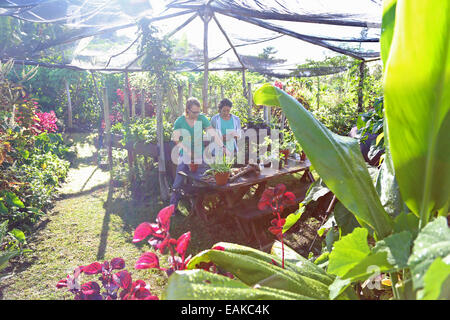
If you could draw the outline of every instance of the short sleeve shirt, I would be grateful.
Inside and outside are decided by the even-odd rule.
[[[183,145],[190,149],[194,153],[198,154],[198,152],[203,153],[203,131],[212,125],[205,115],[200,114],[195,122],[193,128],[188,124],[184,115],[180,116],[174,123],[174,130],[181,129],[181,133],[180,140]],[[182,151],[180,148],[180,155],[182,155]]]

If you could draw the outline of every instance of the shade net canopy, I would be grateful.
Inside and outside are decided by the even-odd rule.
[[[174,57],[177,62],[176,71],[203,71],[205,66],[204,53],[204,21],[208,21],[208,70],[248,70],[275,76],[312,76],[329,74],[345,70],[346,66],[311,68],[297,68],[309,60],[319,60],[336,55],[342,54],[366,61],[379,59],[379,40],[381,29],[381,0],[199,0],[0,0],[0,56],[3,60],[11,58],[28,63],[88,70],[117,71],[138,71],[146,69],[138,52],[141,39],[138,24],[145,20],[158,29],[158,36],[167,36],[174,44]]]

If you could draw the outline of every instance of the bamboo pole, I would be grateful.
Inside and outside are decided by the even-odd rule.
[[[182,85],[178,85],[178,116],[182,114],[183,112],[183,87]]]
[[[165,157],[164,142],[163,122],[162,99],[162,92],[163,88],[159,88],[157,91],[157,105],[156,109],[157,129],[157,145],[159,146],[158,165],[158,169],[161,199],[164,201],[169,198],[169,188],[166,173]]]
[[[111,132],[110,112],[109,107],[109,102],[107,93],[107,89],[105,86],[103,89],[103,103],[104,109],[105,131],[105,141],[107,150],[108,160],[108,168],[110,172],[110,180],[112,183],[112,179],[113,175],[112,172],[113,168],[112,155]]]
[[[192,84],[190,81],[188,84],[188,92],[187,99],[191,97],[192,97],[192,90],[193,92]]]
[[[243,93],[244,97],[247,97],[247,87],[246,83],[245,68],[243,68],[242,71],[242,77]]]
[[[129,96],[128,78],[128,74],[129,73],[125,72],[125,79],[124,98],[124,119],[126,124],[129,124],[130,120],[130,113]]]
[[[362,113],[363,111],[363,94],[364,76],[365,76],[364,72],[365,66],[365,62],[363,61],[361,61],[359,68],[359,76],[358,95],[358,107],[357,111],[358,113]]]
[[[248,86],[248,114],[249,118],[250,118],[253,105],[252,89],[252,85],[249,81]]]
[[[143,120],[146,116],[145,101],[145,90],[141,90],[140,109],[141,107],[141,117]]]
[[[70,130],[73,126],[72,109],[71,99],[70,92],[69,83],[65,78],[65,85],[67,98],[68,118],[68,127]]]
[[[207,114],[208,108],[208,94],[209,68],[208,45],[208,27],[211,16],[211,14],[208,8],[205,8],[204,14],[202,18],[203,19],[204,27],[204,46],[203,50],[204,58],[204,76],[202,97],[203,99],[203,113]]]
[[[132,90],[131,93],[131,98],[132,102],[131,107],[131,114],[133,120],[136,116],[136,103],[137,98],[135,90]]]

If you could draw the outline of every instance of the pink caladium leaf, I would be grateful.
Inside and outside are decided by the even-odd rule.
[[[157,217],[157,221],[164,230],[168,232],[170,227],[170,219],[175,209],[175,205],[171,205],[164,208],[159,212]]]
[[[133,296],[134,299],[132,300],[158,300],[158,297],[152,295],[150,291],[147,289],[143,287],[139,287],[134,293]]]
[[[278,183],[274,189],[274,195],[276,196],[283,195],[286,190],[286,186],[284,184],[280,183],[279,185]]]
[[[119,270],[124,268],[125,267],[125,263],[124,259],[120,258],[115,258],[111,260],[110,264],[112,269],[119,269]]]
[[[296,201],[296,197],[294,193],[290,192],[285,192],[283,196],[283,203],[286,205],[292,205],[296,204],[295,199]]]
[[[189,232],[187,232],[182,235],[181,235],[177,241],[176,246],[176,250],[180,255],[184,256],[187,250],[191,237],[191,233]]]
[[[124,289],[128,289],[131,287],[132,283],[132,278],[129,272],[125,270],[123,270],[113,275],[114,280],[120,287]]]
[[[154,228],[151,223],[145,222],[143,223],[142,223],[135,229],[134,236],[132,242],[135,243],[142,241],[147,237],[153,233],[154,233]]]
[[[91,275],[93,274],[97,274],[103,271],[102,270],[103,265],[98,262],[95,262],[87,266],[84,266],[82,270],[85,274]]]
[[[81,291],[86,295],[91,295],[100,293],[100,287],[98,283],[94,281],[90,281],[81,285]]]
[[[159,264],[159,260],[157,255],[151,252],[146,252],[138,259],[135,265],[135,269],[144,269],[155,268],[159,269],[160,268]]]
[[[264,191],[259,202],[258,203],[258,209],[260,210],[264,210],[271,207],[273,198],[274,196],[274,192],[272,188],[269,188],[265,190]]]
[[[58,282],[56,286],[56,288],[61,289],[59,288],[68,287],[68,278],[65,279],[63,279],[59,281]]]
[[[222,246],[216,246],[212,247],[212,250],[225,251],[225,248]]]
[[[157,251],[158,249],[159,251],[162,255],[169,244],[170,240],[170,238],[166,238],[161,241],[157,241],[154,243],[154,247]]]

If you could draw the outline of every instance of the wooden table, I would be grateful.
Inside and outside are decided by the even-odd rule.
[[[303,199],[309,186],[314,180],[309,169],[311,162],[307,159],[303,161],[295,162],[289,161],[282,169],[268,168],[263,168],[258,176],[254,172],[238,178],[232,182],[222,186],[217,186],[215,182],[207,181],[193,175],[189,172],[179,172],[183,175],[188,178],[188,182],[182,191],[183,195],[189,199],[191,203],[192,210],[203,219],[207,221],[214,216],[214,210],[219,206],[234,219],[242,232],[249,237],[254,236],[261,248],[262,242],[260,238],[264,233],[259,234],[256,230],[258,220],[265,217],[266,218],[272,214],[271,210],[266,210],[262,211],[257,208],[257,204],[267,184],[276,179],[286,175],[290,175],[300,172],[304,172],[297,190],[292,190],[296,196],[296,204],[300,203]],[[214,195],[218,200],[217,205],[212,207],[208,205],[206,200]]]

